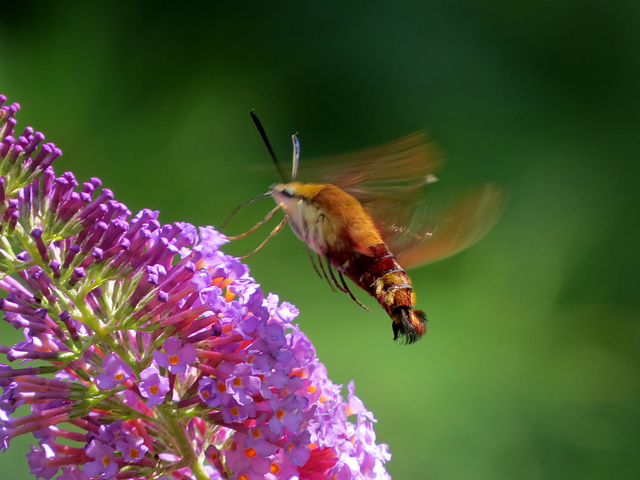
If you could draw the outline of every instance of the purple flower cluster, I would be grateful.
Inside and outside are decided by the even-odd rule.
[[[24,340],[12,346],[0,346],[8,362],[0,364],[0,446],[5,450],[16,436],[32,432],[38,442],[26,457],[36,477],[78,480],[91,478],[120,479],[372,479],[389,478],[383,464],[391,458],[385,445],[376,445],[372,414],[366,410],[349,383],[347,401],[341,396],[341,386],[331,383],[309,340],[292,321],[299,314],[295,307],[272,294],[265,296],[245,265],[218,249],[227,239],[211,227],[196,228],[186,223],[160,225],[157,212],[144,210],[134,216],[94,179],[80,186],[69,171],[57,178],[50,164],[62,153],[51,144],[43,144],[44,136],[28,127],[21,136],[14,136],[16,104],[2,106],[6,98],[0,95],[0,288],[7,292],[0,305],[5,320],[24,333]]]

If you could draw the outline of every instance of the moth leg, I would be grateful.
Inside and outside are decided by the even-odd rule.
[[[339,284],[337,279],[336,278],[331,265],[328,258],[326,259],[327,263],[327,267],[332,281],[334,286],[336,287],[341,291],[345,293],[349,293],[348,289],[345,288]]]
[[[330,287],[332,291],[332,292],[336,292],[334,285],[329,277],[326,272],[323,262],[323,257],[319,254],[317,254],[318,260],[319,265],[322,272],[322,277],[324,277]],[[328,268],[330,268],[330,266],[327,262]]]
[[[323,278],[322,274],[320,273],[313,257],[313,254],[311,249],[307,246],[307,252],[310,260],[315,271],[320,278]]]
[[[241,259],[245,259],[259,251],[267,242],[281,231],[287,221],[285,216],[276,226],[271,232],[268,236],[255,250],[248,254],[239,258]]]
[[[341,272],[339,271],[338,270],[338,274],[342,284],[346,293],[348,293],[352,300],[353,300],[361,307],[367,311],[371,311],[368,307],[361,303],[353,294],[349,288]]]
[[[242,238],[252,233],[261,226],[265,223],[272,219],[276,213],[281,207],[277,206],[269,212],[263,219],[246,232],[236,236],[232,236],[226,237],[230,240],[234,240]],[[240,258],[245,258],[244,256]]]
[[[349,288],[341,272],[338,269],[338,277],[340,280],[339,284],[334,274],[333,269],[328,259],[327,260],[327,264],[330,275],[333,282],[336,287],[341,291],[348,294],[352,300],[356,302],[359,306],[368,311],[370,311],[370,309],[360,302],[354,295]]]

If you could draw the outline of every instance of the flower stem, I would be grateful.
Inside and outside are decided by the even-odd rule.
[[[175,442],[182,459],[180,463],[181,467],[188,466],[197,480],[209,480],[209,476],[206,471],[203,464],[204,456],[201,454],[197,456],[189,440],[185,434],[185,430],[181,424],[181,419],[176,415],[174,410],[171,406],[164,404],[160,404],[155,406],[163,418],[165,426]]]

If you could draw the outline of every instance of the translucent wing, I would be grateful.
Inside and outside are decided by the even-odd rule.
[[[433,173],[443,166],[442,156],[424,132],[418,132],[381,146],[320,160],[301,163],[300,170],[306,181],[318,183],[330,183],[346,191],[359,200],[373,219],[389,249],[395,254],[400,264],[407,269],[448,257],[474,244],[495,224],[502,210],[504,196],[500,187],[490,184],[469,189],[458,195],[424,194],[431,188],[425,187],[437,180]]]
[[[501,213],[504,203],[503,189],[497,185],[488,184],[471,188],[456,196],[429,195],[418,203],[411,206],[400,202],[395,205],[374,201],[368,207],[388,247],[396,256],[400,264],[406,269],[437,261],[462,251],[475,243],[485,235],[497,221]]]
[[[381,195],[393,196],[406,194],[407,190],[413,190],[433,180],[433,172],[441,168],[443,162],[434,144],[428,141],[426,132],[418,132],[386,144],[363,150],[302,163],[300,167],[306,181],[317,183],[330,183],[346,191],[357,198],[361,203],[365,203],[370,199],[376,199]]]

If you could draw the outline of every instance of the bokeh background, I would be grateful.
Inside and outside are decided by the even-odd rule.
[[[426,127],[447,154],[448,165],[437,188],[457,188],[493,180],[509,186],[509,199],[500,222],[479,244],[453,258],[411,272],[420,302],[430,317],[428,337],[408,348],[393,344],[389,320],[379,308],[365,313],[346,296],[332,293],[310,266],[303,246],[288,229],[248,261],[256,280],[301,308],[299,320],[336,383],[356,382],[356,391],[376,416],[378,441],[389,444],[393,457],[387,468],[395,479],[634,479],[640,470],[640,320],[639,295],[640,5],[636,0],[409,1],[327,2],[302,0],[275,2],[13,2],[0,8],[0,92],[23,105],[18,126],[33,125],[64,150],[56,171],[72,170],[81,181],[97,175],[134,212],[144,207],[160,210],[163,222],[186,221],[199,225],[219,224],[235,205],[262,192],[278,178],[247,112],[256,108],[282,161],[290,159],[290,134],[299,132],[303,159],[378,144]],[[0,458],[0,469],[6,478],[31,479],[25,458],[28,442],[17,440]],[[267,200],[235,219],[229,230],[243,232],[272,207]],[[227,248],[239,256],[256,247],[259,235]],[[17,335],[4,325],[3,340]]]

